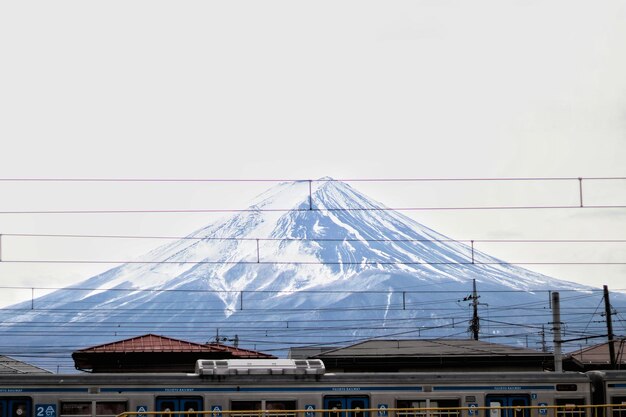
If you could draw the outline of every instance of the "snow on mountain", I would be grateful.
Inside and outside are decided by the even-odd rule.
[[[343,342],[366,337],[442,337],[467,333],[468,305],[458,301],[470,292],[473,279],[484,294],[480,301],[497,320],[515,320],[518,326],[539,326],[550,321],[547,294],[538,290],[579,291],[580,285],[551,278],[501,261],[448,238],[398,212],[368,198],[347,184],[329,179],[317,181],[285,182],[272,187],[253,201],[249,208],[224,218],[181,239],[154,249],[134,262],[122,265],[69,287],[34,300],[34,310],[29,302],[2,310],[3,324],[0,333],[20,335],[11,338],[11,346],[61,346],[68,351],[151,332],[198,341],[210,340],[217,328],[232,335],[238,334],[247,348],[268,349],[285,346]],[[597,306],[598,300],[582,292],[574,292],[577,306]],[[482,330],[486,337],[519,332],[519,328],[504,329],[494,325],[493,329]],[[541,311],[535,316],[525,317],[527,310],[535,307]],[[68,342],[54,333],[68,334]]]

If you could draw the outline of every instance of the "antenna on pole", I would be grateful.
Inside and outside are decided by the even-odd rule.
[[[544,353],[548,351],[546,343],[545,334],[545,327],[546,326],[542,325],[542,329],[540,333],[541,337],[541,348]]]
[[[473,340],[479,340],[480,320],[478,314],[478,304],[479,306],[478,298],[480,298],[477,293],[476,285],[476,281],[477,280],[473,279],[473,290],[472,294],[464,298],[463,301],[472,301],[473,315],[468,329],[473,335]]]
[[[219,343],[223,341],[226,341],[226,339],[225,337],[221,337],[219,333],[219,328],[217,328],[216,331],[216,335],[214,339],[215,343]]]
[[[225,336],[220,336],[219,329],[218,327],[216,330],[216,334],[213,340],[214,343],[220,344],[223,342],[234,342],[234,347],[237,348],[239,344],[239,336],[237,335],[236,334],[234,338],[229,338]],[[207,344],[211,342],[210,340]]]

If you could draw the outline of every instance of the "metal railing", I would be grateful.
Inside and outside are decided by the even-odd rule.
[[[199,411],[159,411],[125,412],[116,417],[626,417],[626,404],[604,404],[602,405],[573,405],[507,406],[487,407],[483,406],[469,407],[398,408],[316,409],[278,410],[225,410],[219,409]]]

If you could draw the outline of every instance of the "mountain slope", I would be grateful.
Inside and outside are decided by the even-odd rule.
[[[0,334],[13,335],[10,346],[62,347],[63,352],[150,332],[197,341],[208,341],[218,331],[231,337],[237,334],[247,348],[267,350],[314,343],[338,343],[370,337],[442,337],[467,333],[470,305],[459,301],[470,292],[475,279],[482,294],[481,307],[497,318],[491,328],[482,327],[484,337],[522,334],[538,337],[541,324],[550,323],[547,290],[570,291],[580,309],[596,307],[599,300],[588,291],[579,292],[580,285],[554,279],[501,261],[448,238],[405,216],[371,200],[346,184],[328,179],[322,181],[281,183],[259,196],[249,208],[194,232],[185,238],[157,248],[137,260],[35,300],[33,310],[29,301],[2,311],[4,323]],[[495,324],[499,320],[516,322],[508,329]],[[520,338],[509,338],[508,343],[522,343]]]

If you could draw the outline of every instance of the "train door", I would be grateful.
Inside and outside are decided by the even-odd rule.
[[[359,411],[370,408],[369,403],[369,398],[362,396],[343,396],[339,397],[333,396],[324,397],[324,409],[329,411],[325,413],[325,417],[369,417],[369,412]],[[351,410],[349,411],[341,411],[343,410]]]
[[[0,398],[0,417],[31,417],[31,398]]]
[[[181,415],[175,413],[178,412],[199,411],[203,410],[203,403],[202,398],[198,397],[158,397],[156,401],[156,410],[161,412],[168,413],[159,415],[159,417],[182,417],[185,415],[179,414]]]
[[[489,417],[530,417],[530,410],[524,407],[530,406],[530,399],[528,395],[516,395],[486,395],[485,405],[491,408],[489,415]]]

